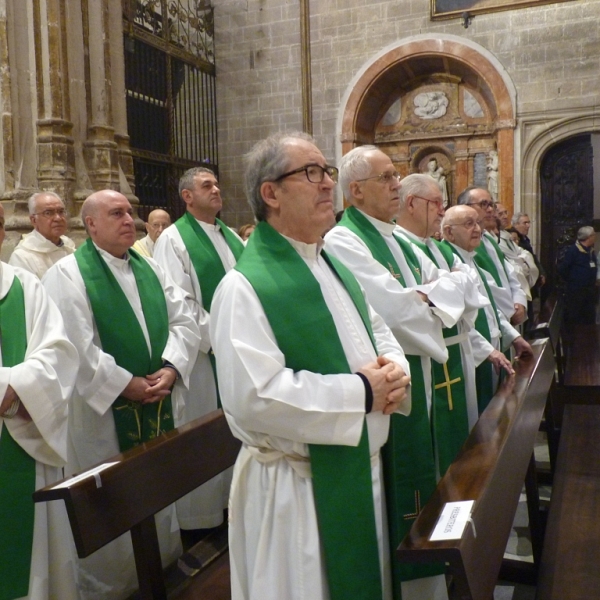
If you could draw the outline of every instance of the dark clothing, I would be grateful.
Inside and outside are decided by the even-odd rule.
[[[578,242],[568,248],[558,268],[559,273],[566,284],[566,300],[565,323],[595,324],[595,312],[597,261],[593,247],[587,248]]]

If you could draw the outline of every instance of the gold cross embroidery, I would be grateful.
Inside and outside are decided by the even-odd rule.
[[[450,377],[447,364],[445,362],[443,366],[445,381],[435,386],[435,390],[447,387],[448,403],[449,411],[453,411],[453,403],[451,385],[457,383],[461,381],[460,376],[450,381]]]
[[[388,267],[391,274],[395,279],[402,279],[402,275],[399,273],[395,273],[394,268],[392,264],[388,262]]]
[[[421,509],[420,502],[420,492],[419,490],[415,490],[415,512],[413,513],[403,515],[404,520],[415,519],[419,514]]]

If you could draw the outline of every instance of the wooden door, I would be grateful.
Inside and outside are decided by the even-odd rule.
[[[592,225],[593,217],[593,155],[590,135],[586,134],[567,139],[549,149],[543,159],[540,171],[541,187],[541,240],[539,256],[541,262],[546,269],[549,281],[548,289],[557,282],[556,265],[567,247],[575,242],[577,230],[584,225]]]

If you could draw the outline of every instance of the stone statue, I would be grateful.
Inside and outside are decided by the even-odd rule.
[[[498,202],[498,154],[496,150],[491,150],[487,158],[487,163],[486,167],[487,171],[487,184],[488,190],[494,202]]]
[[[448,206],[448,192],[445,171],[441,165],[439,166],[436,158],[431,158],[427,163],[427,170],[425,174],[434,179],[439,187],[442,194],[444,208]]]

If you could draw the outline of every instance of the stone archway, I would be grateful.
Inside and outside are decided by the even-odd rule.
[[[567,139],[584,134],[600,133],[600,122],[598,110],[575,109],[561,111],[556,113],[532,114],[520,119],[519,132],[519,144],[522,149],[520,168],[518,172],[520,187],[516,189],[517,206],[520,211],[525,212],[532,218],[532,228],[529,235],[538,249],[541,237],[541,195],[540,172],[542,162],[548,151],[554,146]]]
[[[402,174],[423,170],[423,164],[435,157],[442,164],[453,197],[469,184],[486,185],[490,153],[497,150],[499,200],[512,209],[514,190],[514,140],[516,91],[508,75],[494,56],[482,47],[460,37],[447,35],[434,37],[426,35],[410,38],[385,49],[365,65],[351,83],[343,100],[338,122],[341,145],[339,149],[340,156],[357,145],[373,143],[388,153]]]

